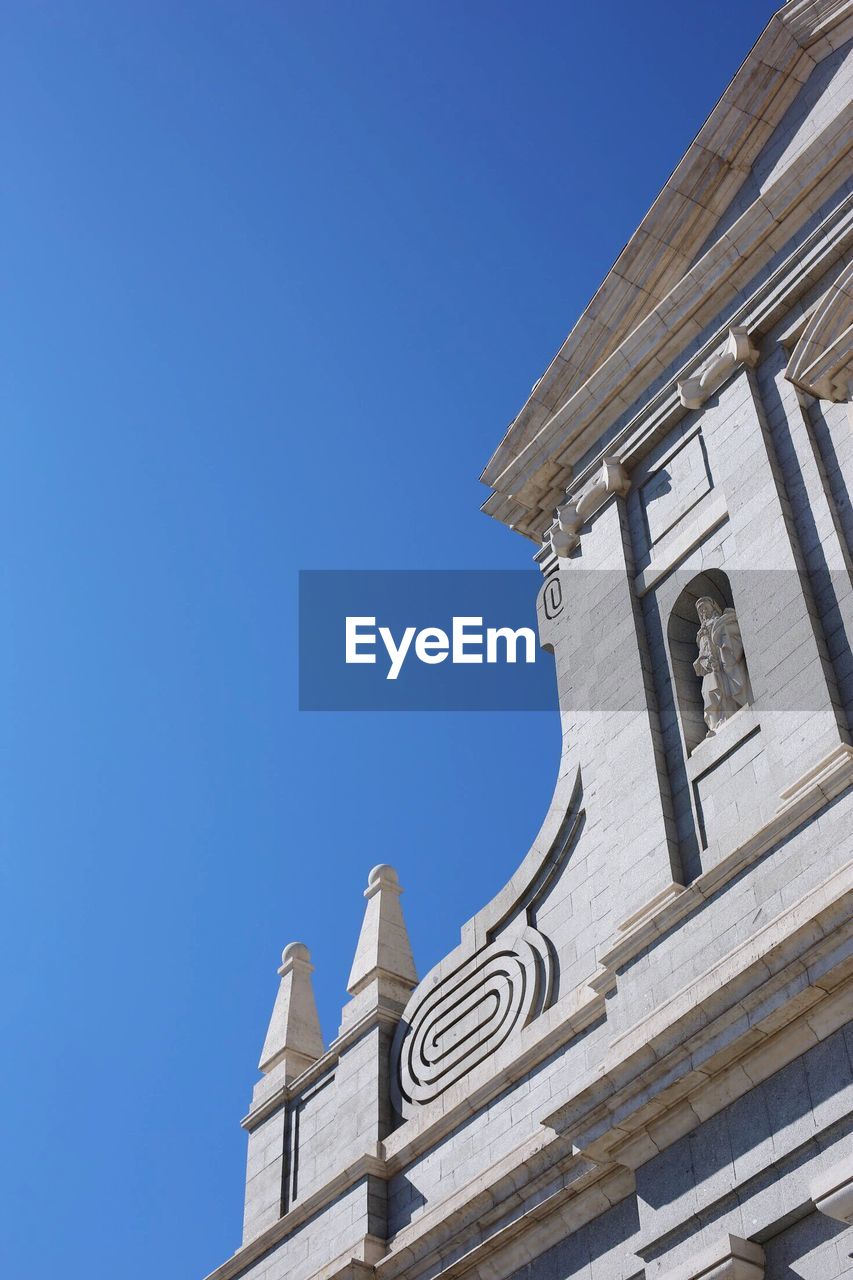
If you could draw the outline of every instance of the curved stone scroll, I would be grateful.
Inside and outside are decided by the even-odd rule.
[[[505,1043],[514,1028],[526,1026],[550,1001],[555,968],[550,947],[542,934],[528,924],[515,934],[507,933],[475,953],[457,969],[443,977],[433,986],[416,992],[399,1027],[392,1054],[397,1066],[392,1086],[394,1104],[400,1113],[407,1116],[412,1106],[431,1102]]]
[[[849,263],[815,309],[793,350],[785,375],[794,385],[819,399],[840,402],[853,398],[853,263]]]

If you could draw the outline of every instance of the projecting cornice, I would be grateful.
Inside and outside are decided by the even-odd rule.
[[[775,169],[752,204],[716,236],[714,232],[766,143],[817,64],[853,36],[853,0],[792,0],[771,20],[728,89],[507,432],[481,477],[495,491],[484,505],[485,512],[538,541],[554,510],[553,494],[564,492],[574,466],[596,438],[627,411],[726,307],[737,305],[738,294],[840,184],[841,164],[850,147],[853,111],[848,104],[800,149],[788,165]]]

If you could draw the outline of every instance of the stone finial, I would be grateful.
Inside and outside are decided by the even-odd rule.
[[[353,999],[344,1011],[344,1025],[388,999],[404,1006],[410,992],[417,984],[417,976],[410,943],[400,904],[401,887],[395,869],[385,863],[371,869],[364,894],[367,904],[347,988]]]
[[[264,1074],[268,1074],[281,1063],[285,1063],[285,1078],[289,1080],[296,1077],[322,1055],[324,1047],[311,977],[313,970],[308,949],[303,943],[293,942],[282,951],[282,964],[278,970],[281,980],[258,1068]]]
[[[371,981],[381,975],[390,977],[414,987],[417,983],[417,976],[407,930],[404,922],[400,901],[402,891],[396,871],[390,865],[380,864],[370,871],[364,896],[368,901],[347,988],[351,995],[356,995]]]

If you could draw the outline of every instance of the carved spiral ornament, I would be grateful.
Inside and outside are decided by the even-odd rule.
[[[432,1101],[496,1051],[516,1028],[524,1027],[550,1002],[554,963],[547,940],[535,929],[528,925],[516,933],[503,935],[481,949],[450,973],[431,983],[428,978],[416,989],[400,1023],[392,1050],[394,1102],[401,1114],[408,1116],[419,1106]]]

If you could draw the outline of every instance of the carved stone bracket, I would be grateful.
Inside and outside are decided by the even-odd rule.
[[[727,342],[721,350],[710,357],[701,365],[695,374],[677,383],[679,397],[682,405],[689,409],[698,409],[716,391],[740,365],[754,366],[758,362],[759,352],[752,344],[746,327],[738,326],[730,329]]]
[[[602,462],[600,469],[577,493],[568,497],[556,510],[554,522],[548,531],[547,538],[554,553],[558,556],[567,556],[579,545],[581,526],[601,508],[606,500],[614,493],[624,496],[630,488],[630,479],[618,458],[606,457]]]
[[[853,1157],[849,1157],[824,1172],[813,1182],[810,1189],[811,1197],[818,1211],[846,1224],[853,1224]]]

